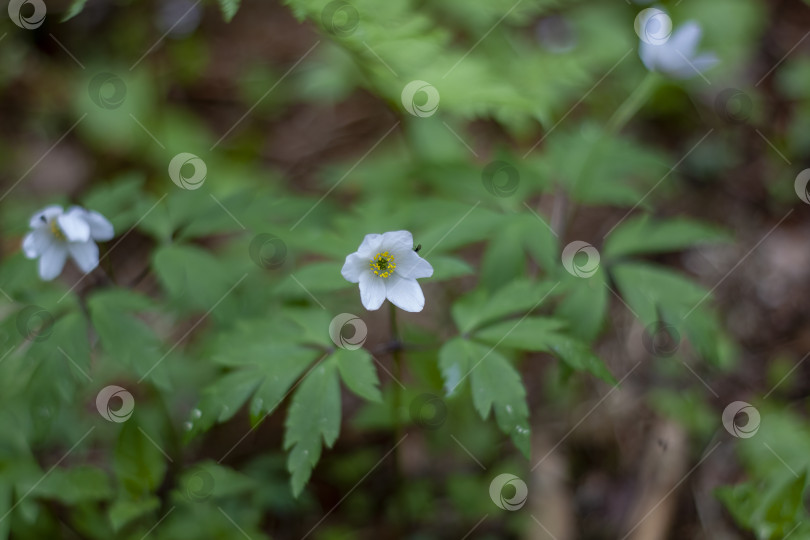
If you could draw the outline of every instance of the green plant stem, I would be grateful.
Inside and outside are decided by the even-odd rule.
[[[403,428],[401,420],[401,407],[402,395],[400,383],[402,370],[401,361],[402,349],[400,336],[396,318],[396,309],[394,305],[389,303],[391,342],[390,346],[393,362],[393,368],[395,380],[393,386],[393,406],[395,435],[398,441],[402,436]]]
[[[654,72],[648,72],[644,79],[639,83],[635,89],[616,110],[606,124],[602,136],[614,135],[619,132],[648,100],[661,81],[660,75]]]

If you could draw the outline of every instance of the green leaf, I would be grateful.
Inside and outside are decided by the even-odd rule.
[[[165,384],[164,375],[160,365],[165,356],[161,353],[162,343],[151,328],[140,318],[135,315],[151,307],[149,299],[136,293],[117,289],[110,289],[93,294],[88,301],[91,322],[107,355],[133,367],[137,374],[144,376],[148,374],[158,384]]]
[[[527,317],[519,320],[509,320],[494,324],[474,333],[473,338],[494,346],[501,346],[534,351],[550,351],[549,342],[559,331],[565,327],[566,323],[558,319],[541,317]]]
[[[517,280],[488,295],[486,291],[479,289],[458,300],[452,307],[452,315],[461,333],[467,333],[490,322],[514,313],[525,313],[540,306],[556,288],[556,284],[549,282],[536,282],[528,280]]]
[[[115,501],[110,507],[108,514],[112,526],[115,531],[119,531],[128,524],[137,519],[155,511],[160,507],[161,502],[158,497],[153,496],[142,499],[134,500],[127,498],[122,498]]]
[[[612,383],[616,382],[600,358],[592,353],[588,345],[561,333],[565,323],[557,319],[537,317],[529,317],[516,321],[505,321],[485,328],[476,332],[472,337],[495,347],[509,347],[523,350],[549,352],[553,354],[575,370],[588,372],[607,382]]]
[[[38,497],[57,500],[68,505],[74,505],[85,502],[105,500],[112,496],[112,490],[108,476],[103,470],[89,466],[79,466],[69,469],[55,469],[37,485],[32,494]]]
[[[565,318],[569,323],[570,333],[584,341],[591,342],[596,338],[604,325],[609,303],[609,291],[604,269],[600,265],[594,275],[587,279],[571,277],[565,281],[561,288],[564,292],[564,296],[556,308],[555,315]]]
[[[520,235],[523,229],[523,222],[510,222],[508,225],[496,232],[493,239],[489,242],[482,259],[480,273],[480,283],[489,290],[495,290],[523,276],[526,270],[526,255],[522,245],[513,241],[515,237]]]
[[[306,376],[294,395],[285,424],[284,448],[289,451],[287,466],[291,476],[292,493],[297,497],[302,491],[321,455],[321,442],[331,448],[339,434],[341,418],[341,409],[340,390],[337,369],[333,359],[327,359],[315,368]]]
[[[230,22],[233,18],[237,12],[239,8],[241,0],[218,0],[223,17],[226,22]]]
[[[470,360],[471,354],[468,349],[469,345],[469,341],[460,337],[455,337],[443,345],[439,351],[439,364],[445,389],[446,395],[451,396],[455,394],[462,383],[467,377],[470,367]]]
[[[61,20],[61,22],[67,21],[79,14],[83,10],[87,0],[73,0]]]
[[[614,258],[629,255],[644,253],[656,253],[679,250],[707,243],[726,242],[731,240],[728,234],[715,227],[684,218],[669,219],[660,221],[653,221],[650,216],[645,214],[639,217],[629,219],[612,231],[606,240],[603,253],[606,258]]]
[[[184,305],[194,308],[208,310],[218,303],[234,284],[229,279],[220,259],[215,257],[210,253],[193,245],[170,244],[158,248],[153,254],[153,265],[158,278],[172,298]]]
[[[510,436],[517,447],[528,457],[529,453],[529,444],[528,407],[526,403],[526,393],[519,375],[506,358],[494,349],[457,336],[446,343],[439,351],[439,361],[447,396],[455,395],[466,380],[471,381],[474,406],[484,420],[491,410],[495,410],[496,421],[501,431]]]
[[[331,261],[314,263],[296,270],[278,285],[277,293],[298,298],[312,299],[307,291],[313,294],[357,287],[357,284],[348,282],[341,274],[342,262]]]
[[[147,437],[134,420],[123,423],[114,454],[114,469],[119,481],[123,487],[132,499],[140,499],[151,496],[161,484],[167,469],[166,459],[161,452]],[[155,433],[148,435],[160,445],[160,442]]]
[[[382,398],[379,388],[379,381],[374,363],[369,352],[364,349],[349,350],[345,349],[337,349],[333,354],[343,381],[350,390],[359,396],[371,401],[381,403]]]
[[[579,371],[586,371],[592,374],[606,382],[612,384],[617,384],[617,381],[609,371],[602,360],[593,353],[588,345],[570,337],[557,334],[550,337],[549,342],[551,352],[572,368]]]

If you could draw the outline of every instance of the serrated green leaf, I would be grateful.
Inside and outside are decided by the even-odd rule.
[[[114,289],[93,294],[88,301],[88,307],[92,324],[99,337],[102,347],[108,356],[115,358],[117,362],[122,362],[129,365],[141,376],[149,375],[152,380],[158,384],[165,384],[165,376],[159,364],[163,358],[161,341],[150,327],[135,314],[150,306],[148,299],[132,292]]]
[[[528,280],[517,280],[488,295],[484,290],[476,290],[457,301],[452,308],[452,315],[461,333],[467,333],[488,323],[515,313],[524,314],[530,310],[539,307],[550,295],[556,288],[556,284],[548,282],[536,282]]]
[[[293,495],[297,497],[303,489],[320,457],[322,441],[328,448],[333,445],[340,431],[341,411],[340,389],[337,368],[333,359],[327,359],[311,371],[305,378],[293,396],[285,424],[284,448],[289,451],[287,467],[291,475],[291,484]]]
[[[473,354],[471,360],[472,364],[470,374],[473,403],[481,418],[486,420],[490,412],[494,409],[496,421],[500,429],[511,437],[516,445],[527,458],[530,456],[529,440],[528,409],[525,390],[519,374],[505,357],[493,349],[471,342],[468,350]]]
[[[379,388],[380,383],[374,363],[369,352],[364,349],[349,350],[345,349],[337,349],[333,354],[344,384],[357,395],[371,401],[381,403],[382,397]]]
[[[564,296],[556,308],[554,314],[565,319],[569,322],[569,332],[574,336],[591,343],[598,335],[605,323],[609,301],[609,290],[604,269],[600,266],[590,278],[584,279],[571,277],[561,286]]]
[[[551,352],[575,370],[588,372],[608,383],[617,385],[617,381],[609,371],[602,360],[593,353],[588,345],[567,336],[558,334],[550,336],[549,343]]]
[[[223,17],[226,22],[230,22],[233,18],[237,12],[239,8],[241,0],[218,0]]]
[[[478,331],[473,334],[474,339],[481,341],[493,346],[499,346],[515,348],[533,351],[549,351],[550,347],[549,341],[561,330],[566,326],[565,322],[558,319],[541,317],[527,317],[522,319],[508,320],[488,326]]]
[[[454,395],[467,376],[470,368],[470,358],[471,354],[468,350],[469,345],[469,341],[460,337],[455,337],[443,345],[439,351],[439,365],[441,372],[446,395],[450,396]]]
[[[603,253],[606,258],[614,258],[629,255],[644,253],[655,253],[680,250],[702,244],[709,243],[726,242],[731,240],[728,234],[715,227],[684,218],[679,218],[655,221],[647,214],[627,220],[610,233],[606,240]]]

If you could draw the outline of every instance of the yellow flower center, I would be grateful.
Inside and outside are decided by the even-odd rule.
[[[370,262],[370,266],[374,273],[376,275],[383,278],[387,278],[392,275],[396,267],[394,255],[390,255],[388,251],[376,254]]]
[[[60,228],[56,219],[54,219],[49,222],[50,229],[52,233],[55,238],[61,241],[65,241],[66,238],[63,232]]]

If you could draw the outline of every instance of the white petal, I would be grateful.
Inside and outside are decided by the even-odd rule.
[[[30,259],[36,258],[46,251],[53,241],[52,237],[48,229],[40,229],[38,228],[26,235],[23,241],[22,247],[26,257]]]
[[[69,242],[84,242],[90,239],[90,228],[88,224],[83,218],[81,212],[75,210],[61,215],[57,217],[59,227]]]
[[[692,64],[701,74],[720,62],[719,58],[715,54],[711,53],[706,53],[698,56],[692,60]]]
[[[369,260],[380,251],[381,243],[384,236],[380,234],[367,234],[357,250],[357,254]]]
[[[678,51],[686,57],[691,59],[695,55],[702,31],[700,25],[694,21],[688,21],[676,29],[664,46]]]
[[[97,245],[91,240],[84,242],[77,242],[69,243],[67,246],[71,256],[81,270],[86,273],[91,271],[98,266],[99,260],[99,251]]]
[[[93,240],[100,241],[104,241],[109,240],[114,237],[114,229],[112,224],[104,216],[97,212],[82,209],[84,219],[90,227],[90,235]]]
[[[399,231],[387,232],[382,235],[382,248],[396,255],[407,250],[412,251],[414,247],[412,234],[409,231],[401,230]]]
[[[381,306],[386,297],[386,286],[383,279],[376,276],[369,270],[361,274],[359,278],[359,284],[361,296],[361,302],[366,309],[371,311],[376,310]]]
[[[650,71],[657,71],[657,58],[661,45],[652,45],[642,41],[641,40],[639,48],[639,55],[646,68]]]
[[[347,256],[341,272],[342,276],[348,281],[352,283],[358,283],[362,272],[369,269],[370,259],[362,257],[357,253],[353,253]]]
[[[42,255],[39,260],[39,274],[42,279],[48,281],[52,280],[60,274],[64,266],[68,254],[67,247],[62,243],[58,243],[54,242]]]
[[[33,228],[38,228],[47,225],[50,220],[58,215],[62,214],[63,210],[61,206],[55,205],[51,205],[35,213],[30,220],[29,225]]]
[[[421,288],[415,279],[406,279],[395,274],[386,280],[386,296],[390,302],[404,311],[413,312],[418,312],[422,310],[425,303],[425,299]]]
[[[411,249],[402,253],[396,258],[395,262],[397,266],[395,272],[402,277],[414,279],[419,278],[424,278],[432,276],[433,272],[432,266],[424,259]]]

